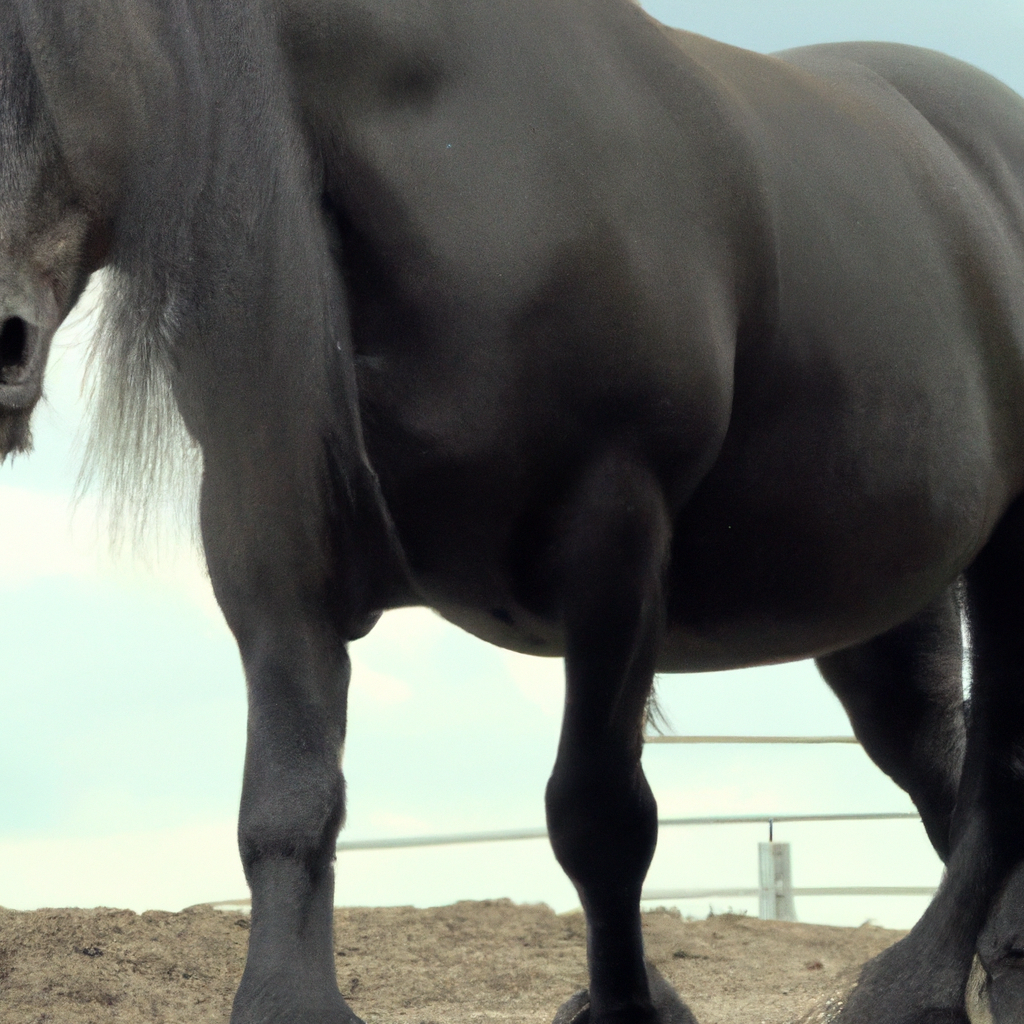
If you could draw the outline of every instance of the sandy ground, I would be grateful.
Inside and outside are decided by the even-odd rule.
[[[395,908],[343,909],[336,910],[336,952],[339,986],[355,1011],[369,1024],[480,1024],[489,1020],[549,1024],[557,1006],[585,981],[583,920],[579,914],[557,915],[544,905],[519,906],[506,901],[487,901],[431,909]],[[27,913],[0,909],[0,1019],[6,1024],[172,1024],[225,1022],[243,965],[249,922],[245,915],[198,906],[176,914],[102,909],[43,910]],[[730,915],[688,922],[674,912],[662,910],[643,915],[648,955],[685,996],[702,1024],[825,1024],[855,980],[861,964],[903,934],[867,925],[854,929],[771,922]]]

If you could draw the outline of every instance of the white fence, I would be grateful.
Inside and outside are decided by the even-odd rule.
[[[645,890],[640,898],[645,901],[662,901],[701,898],[736,898],[759,897],[762,917],[790,916],[793,896],[931,896],[935,886],[908,886],[793,887],[789,871],[788,844],[772,843],[774,823],[920,819],[918,814],[910,812],[880,812],[872,813],[799,814],[750,814],[659,819],[659,827],[696,826],[738,824],[768,824],[769,842],[760,846],[786,849],[759,850],[759,888],[673,889]],[[547,838],[546,828],[521,829],[364,840],[344,840],[337,843],[337,852],[515,841]],[[647,735],[646,743],[707,744],[858,744],[854,736],[701,736]]]
[[[351,851],[498,842],[547,838],[547,828],[535,828],[378,839],[339,841],[336,848],[339,852]],[[658,819],[659,827],[676,826],[695,826],[733,824],[766,824],[772,827],[776,823],[842,821],[920,819],[918,814],[911,812],[883,812],[881,813],[762,815],[752,814],[725,816],[670,818]],[[663,896],[654,898],[673,898]]]

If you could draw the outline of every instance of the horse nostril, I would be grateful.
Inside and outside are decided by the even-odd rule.
[[[22,318],[15,316],[6,320],[0,329],[0,381],[7,383],[14,383],[13,376],[9,371],[16,370],[22,366],[27,353],[27,325]]]

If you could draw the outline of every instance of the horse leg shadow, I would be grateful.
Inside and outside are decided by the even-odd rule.
[[[972,696],[963,769],[950,831],[950,851],[945,879],[931,904],[910,934],[867,964],[840,1018],[842,1024],[969,1024],[964,999],[976,948],[986,949],[986,936],[996,939],[988,945],[1014,956],[1017,928],[1000,923],[998,895],[1024,858],[1024,763],[1019,752],[1024,746],[1024,530],[1024,505],[1018,503],[1007,515],[966,574],[969,619],[972,639]],[[991,1000],[994,1024],[1019,1024],[1020,1016],[1011,1010],[998,1016],[998,997]],[[1019,975],[1005,975],[1006,1006],[1011,1007]],[[1020,921],[1020,906],[1010,894],[1007,913]]]
[[[670,525],[660,488],[651,475],[627,456],[612,454],[594,463],[579,485],[563,516],[554,571],[566,637],[566,703],[558,753],[546,794],[548,826],[555,855],[577,889],[586,918],[589,989],[578,993],[558,1010],[556,1024],[696,1024],[694,1017],[652,965],[645,963],[639,906],[642,883],[654,852],[657,828],[657,807],[640,765],[643,721],[664,619],[662,580],[668,549]]]

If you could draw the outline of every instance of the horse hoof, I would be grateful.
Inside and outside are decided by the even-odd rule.
[[[698,1024],[691,1012],[653,964],[648,960],[647,973],[654,1013],[653,1017],[646,1013],[636,1024]],[[589,992],[585,988],[576,993],[560,1007],[552,1024],[591,1024]],[[634,1024],[622,1015],[620,1024]],[[614,1021],[618,1024],[621,1016],[616,1016]]]
[[[666,980],[652,963],[647,961],[647,971],[650,989],[658,1024],[698,1024],[690,1009],[684,1004],[670,983]]]
[[[577,992],[559,1008],[551,1024],[589,1024],[589,990],[582,989]]]

